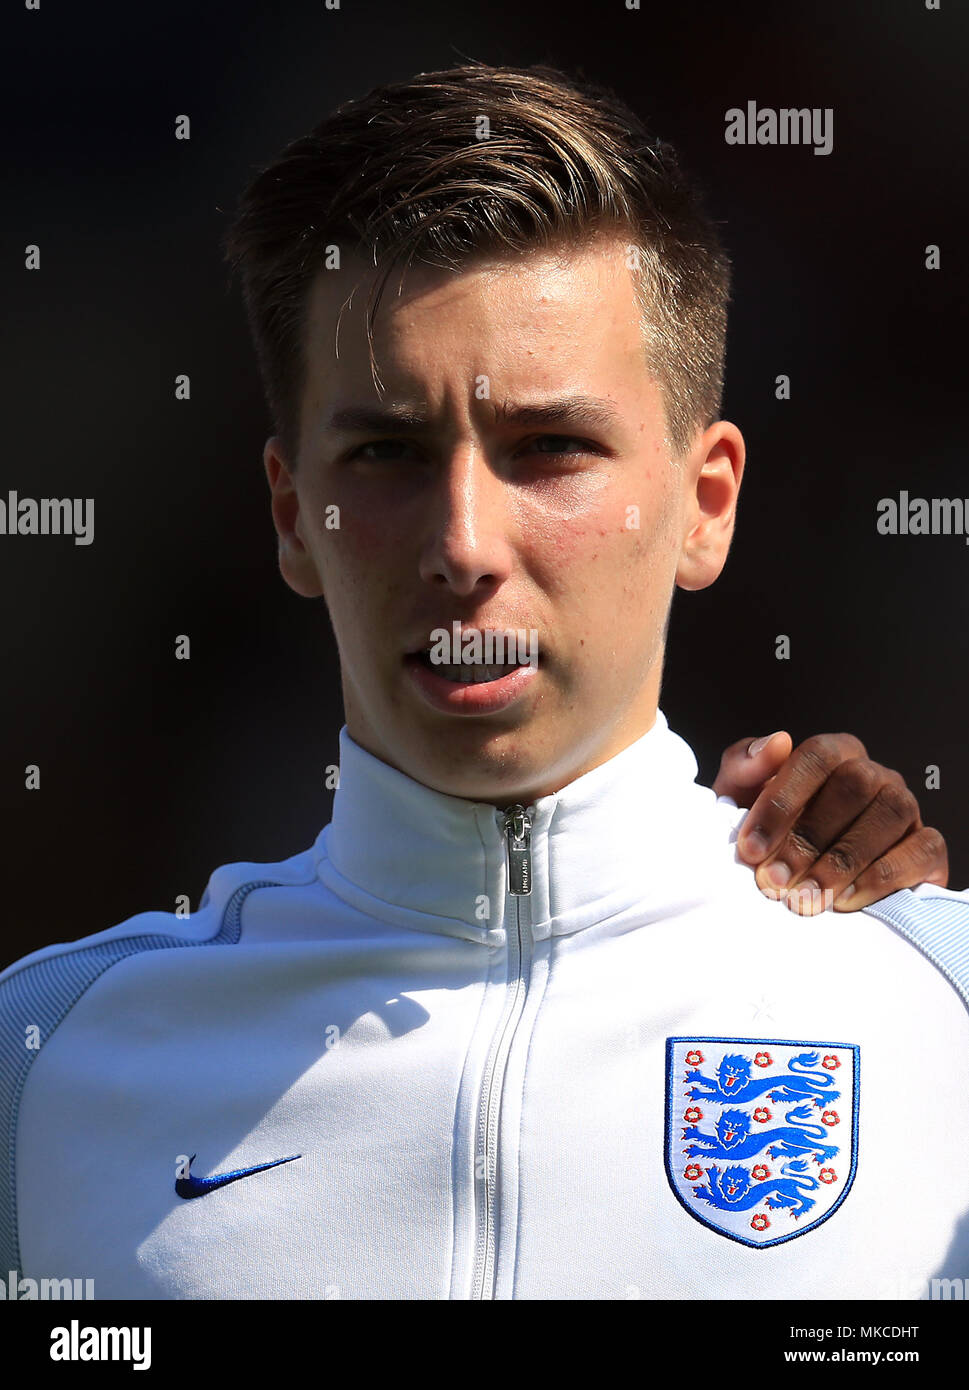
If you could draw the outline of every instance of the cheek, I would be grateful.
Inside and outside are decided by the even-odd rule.
[[[386,529],[341,508],[337,524],[328,528],[318,519],[314,521],[311,543],[327,609],[341,655],[355,669],[359,658],[368,656],[377,633],[386,640],[393,592],[395,559]]]
[[[518,515],[520,534],[538,542],[548,553],[571,559],[601,551],[606,556],[613,553],[620,563],[628,563],[645,549],[654,551],[671,537],[676,488],[663,461],[637,465],[636,469],[612,474],[579,474],[574,480],[560,479],[543,490],[536,489],[524,499]]]
[[[673,532],[668,515],[643,516],[641,507],[623,504],[613,509],[610,515],[551,521],[547,518],[537,518],[522,531],[528,538],[528,551],[549,582],[556,587],[594,587],[602,596],[603,602],[613,602],[618,594],[641,594],[673,565],[674,544]]]
[[[374,572],[397,576],[410,558],[413,562],[414,547],[427,511],[418,485],[391,488],[383,481],[378,485],[371,481],[350,476],[338,476],[313,499],[314,533],[327,552],[330,563],[337,563],[346,573],[372,576]],[[332,513],[328,530],[325,525],[328,510]]]
[[[348,590],[364,592],[371,588],[378,577],[386,576],[389,584],[395,567],[400,562],[401,548],[393,528],[384,523],[376,509],[341,502],[320,502],[314,510],[312,526],[312,545],[329,594]]]
[[[378,517],[372,513],[354,511],[344,507],[338,512],[338,525],[329,533],[331,549],[339,556],[341,564],[369,569],[378,559],[382,559],[392,548],[391,544],[392,534],[388,527],[381,525]]]

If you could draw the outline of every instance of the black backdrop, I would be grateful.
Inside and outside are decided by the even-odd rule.
[[[260,453],[268,426],[238,294],[228,292],[217,240],[249,174],[339,102],[374,85],[474,57],[493,62],[550,62],[610,84],[672,142],[703,185],[736,263],[725,414],[744,430],[749,453],[735,546],[722,579],[706,593],[677,596],[662,704],[673,726],[693,744],[709,781],[725,742],[787,726],[795,736],[846,728],[863,737],[872,756],[900,768],[950,842],[953,887],[969,884],[965,715],[969,555],[964,536],[879,536],[874,525],[879,497],[969,497],[965,466],[966,10],[953,0],[929,11],[922,0],[720,3],[601,0],[572,11],[550,0],[501,7],[366,0],[214,3],[42,0],[38,11],[7,5],[2,21],[5,190],[1,263],[5,443],[0,495],[95,498],[95,543],[76,547],[68,537],[0,536],[5,664],[1,766],[6,866],[0,965],[48,941],[75,939],[187,893],[195,906],[210,871],[227,860],[276,860],[306,847],[330,814],[323,767],[335,762],[342,715],[335,650],[323,605],[296,599],[279,579]],[[726,145],[724,111],[753,100],[761,106],[834,109],[834,149]],[[192,637],[191,661],[174,660],[177,633]],[[191,401],[174,400],[175,376],[191,377]],[[775,377],[791,376],[791,400],[775,400]],[[191,140],[175,140],[176,116],[191,116]],[[40,790],[24,789],[26,765],[40,765]],[[790,636],[791,660],[775,659],[775,637]],[[941,269],[925,269],[926,245],[940,246]],[[25,270],[26,246],[40,246],[41,269]],[[927,765],[940,767],[940,789],[924,789]]]

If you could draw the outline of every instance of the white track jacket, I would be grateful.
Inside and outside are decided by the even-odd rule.
[[[696,759],[659,714],[654,728],[622,753],[532,806],[506,812],[435,792],[375,759],[341,731],[341,775],[332,818],[310,849],[278,864],[236,863],[216,870],[194,915],[145,912],[107,931],[35,952],[0,974],[0,1279],[5,1297],[32,1297],[43,1280],[92,1279],[95,1299],[907,1299],[932,1297],[932,1279],[969,1279],[969,895],[929,887],[895,894],[864,913],[800,918],[762,895],[734,849],[743,811],[695,783]]]

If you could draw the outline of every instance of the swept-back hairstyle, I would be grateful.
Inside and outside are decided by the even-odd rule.
[[[368,337],[388,275],[415,259],[458,270],[478,253],[516,255],[533,249],[581,246],[602,230],[628,236],[626,253],[642,311],[645,365],[661,387],[671,453],[677,457],[720,412],[731,266],[697,188],[684,174],[670,145],[653,138],[640,119],[611,92],[546,66],[496,67],[474,62],[389,85],[346,103],[287,148],[247,186],[222,243],[227,263],[242,279],[243,296],[267,400],[287,457],[295,464],[305,372],[304,333],[309,287],[323,267],[328,247],[360,252],[375,266],[367,315]]]

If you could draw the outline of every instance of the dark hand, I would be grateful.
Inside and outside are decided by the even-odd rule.
[[[789,907],[807,916],[832,905],[836,911],[856,911],[898,890],[926,882],[946,886],[948,877],[947,847],[940,832],[922,825],[918,803],[899,774],[870,760],[863,744],[851,734],[814,735],[792,751],[793,740],[782,730],[763,740],[742,739],[724,751],[714,790],[751,809],[742,826],[738,843],[740,857],[756,868],[757,884],[768,897],[783,897]]]

